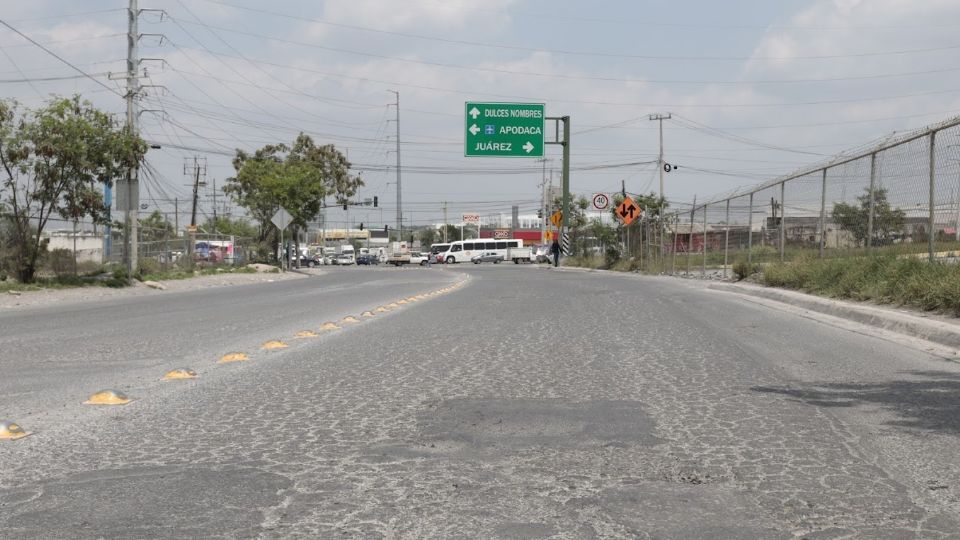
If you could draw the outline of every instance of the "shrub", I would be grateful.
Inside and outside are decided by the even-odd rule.
[[[63,248],[57,248],[49,251],[46,261],[49,269],[56,277],[61,278],[67,275],[73,275],[75,266],[74,254],[71,250]]]
[[[752,264],[752,265],[745,260],[738,260],[733,264],[732,269],[737,281],[740,281],[760,271],[760,267],[759,264]]]
[[[141,276],[151,274],[156,274],[161,270],[161,266],[159,262],[155,259],[151,258],[139,258],[138,261],[139,272],[138,272]]]

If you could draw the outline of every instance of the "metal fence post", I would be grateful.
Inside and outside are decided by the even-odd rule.
[[[694,197],[694,203],[691,209],[690,223],[687,247],[686,266],[686,275],[689,276],[693,245],[693,240],[694,236],[693,231],[695,219],[695,215],[696,203],[695,204],[696,197]]]
[[[704,227],[703,232],[703,250],[701,270],[701,277],[705,277],[706,262],[707,254],[707,230],[708,204],[704,204],[704,216],[703,223]]]
[[[936,130],[930,133],[929,158],[929,220],[928,243],[928,255],[930,262],[934,261],[935,239],[935,171]]]
[[[752,265],[752,254],[753,236],[752,232],[753,214],[753,209],[754,193],[751,191],[749,199],[748,224],[748,265]]]
[[[725,230],[724,254],[723,271],[723,279],[727,278],[727,272],[729,245],[730,219],[730,200],[729,197],[726,201]]]
[[[785,230],[786,226],[785,213],[786,208],[785,203],[785,181],[781,182],[780,213],[779,235],[780,253],[780,261],[783,262],[785,258],[785,243],[786,237]]]
[[[868,252],[871,250],[873,242],[873,236],[875,209],[875,200],[876,164],[876,153],[871,153],[870,170],[870,180],[868,196],[868,215],[866,245]]]
[[[825,167],[822,171],[822,190],[821,197],[820,224],[819,258],[823,259],[825,255],[826,233],[826,192],[827,170]]]
[[[671,275],[675,275],[676,262],[677,244],[677,229],[679,222],[679,213],[675,213],[673,221],[674,221],[673,232],[673,245],[671,263]]]

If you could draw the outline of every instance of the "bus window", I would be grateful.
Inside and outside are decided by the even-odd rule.
[[[451,246],[450,251],[453,252],[459,252],[462,250],[462,246],[459,244],[455,244]]]
[[[464,243],[463,248],[464,246],[464,250],[469,251],[476,249],[474,246],[474,243],[470,242],[472,243]]]
[[[514,240],[509,242],[509,247],[514,248],[519,248],[519,241]]]
[[[490,250],[498,249],[497,248],[497,243],[495,242],[486,242],[485,245],[485,249]]]
[[[496,243],[496,248],[499,249],[507,249],[508,245],[507,247],[508,242],[506,241],[499,241],[497,242]]]

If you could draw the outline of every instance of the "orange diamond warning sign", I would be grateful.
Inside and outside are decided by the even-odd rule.
[[[639,218],[642,212],[635,202],[628,195],[616,209],[616,214],[621,220],[625,226],[629,226],[635,219]]]

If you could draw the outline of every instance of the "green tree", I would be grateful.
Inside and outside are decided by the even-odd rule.
[[[100,188],[101,183],[111,184],[124,176],[142,160],[147,148],[144,140],[132,136],[123,128],[117,128],[109,115],[95,108],[75,95],[71,98],[53,98],[37,110],[25,110],[13,101],[0,101],[0,163],[3,175],[0,192],[8,209],[6,214],[12,222],[13,262],[14,272],[21,282],[32,282],[46,246],[42,236],[49,219],[55,214],[74,221],[88,216],[96,223],[105,223],[107,213]]]
[[[844,203],[835,203],[831,213],[832,219],[840,229],[851,233],[857,247],[864,245],[868,235],[868,225],[870,209],[870,188],[868,187],[865,194],[857,197],[858,205],[852,205]],[[888,201],[886,188],[874,188],[873,193],[873,202],[874,210],[872,244],[886,244],[891,242],[894,234],[902,231],[905,224],[905,212],[899,208],[893,209]]]
[[[141,240],[146,242],[155,241],[161,241],[176,237],[176,232],[173,226],[159,210],[156,210],[146,218],[139,221]]]
[[[460,240],[460,236],[461,234],[460,229],[458,226],[451,224],[446,224],[437,231],[437,237],[438,241],[443,241],[444,237],[444,232],[446,232],[446,241],[449,242]]]
[[[317,146],[309,136],[301,133],[290,147],[284,144],[268,145],[251,154],[238,150],[233,162],[237,175],[228,179],[224,189],[238,205],[245,207],[260,225],[259,241],[267,241],[275,230],[270,220],[279,208],[284,207],[292,216],[289,238],[298,238],[298,230],[307,228],[307,223],[316,218],[327,197],[333,197],[337,204],[343,204],[356,194],[357,189],[364,185],[360,177],[349,174],[350,162],[331,144]]]
[[[417,235],[421,243],[423,249],[426,250],[433,244],[437,242],[437,230],[431,226],[420,228]]]
[[[259,232],[258,228],[245,219],[241,218],[233,219],[223,216],[218,216],[215,220],[212,216],[201,226],[202,230],[208,233],[214,233],[222,235],[230,235],[239,237],[254,238],[258,236]]]

